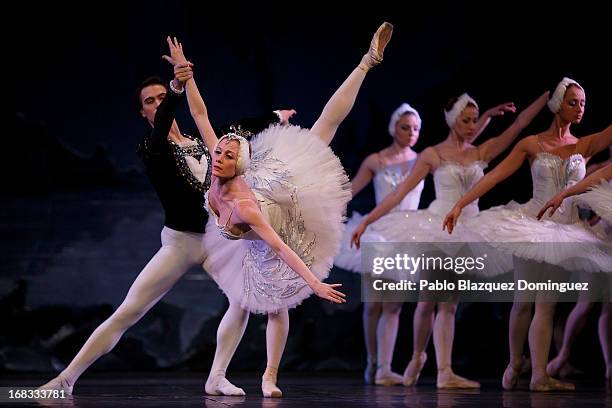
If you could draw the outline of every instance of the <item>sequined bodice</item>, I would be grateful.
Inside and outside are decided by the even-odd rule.
[[[442,160],[440,165],[436,169],[433,174],[436,199],[429,205],[429,210],[435,214],[443,216],[449,212],[458,200],[470,190],[484,175],[484,170],[487,166],[486,162],[479,160],[466,165],[454,161]],[[478,212],[478,200],[475,200],[463,209],[462,214],[469,216],[475,216]]]
[[[534,217],[547,201],[563,190],[582,180],[586,174],[585,161],[582,155],[578,154],[573,154],[565,159],[555,154],[544,152],[539,152],[531,165],[531,173],[533,185],[533,195],[531,200],[524,206],[524,210]],[[572,199],[566,199],[552,217],[553,221],[564,223],[572,223],[578,221],[578,215]]]
[[[407,161],[382,167],[375,172],[373,180],[376,202],[378,205],[389,194],[394,191],[397,187],[410,173],[417,159]],[[419,203],[424,184],[422,179],[414,189],[409,192],[403,199],[392,211],[414,210],[418,208]]]

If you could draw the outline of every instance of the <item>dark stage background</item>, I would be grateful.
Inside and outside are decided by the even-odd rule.
[[[534,11],[531,3],[503,2],[478,4],[463,2],[395,6],[344,4],[336,12],[307,2],[283,3],[211,4],[185,1],[128,1],[118,4],[99,2],[69,9],[54,5],[13,5],[4,15],[18,23],[5,38],[5,83],[8,87],[8,131],[3,137],[1,231],[2,261],[0,268],[0,370],[4,372],[53,371],[63,368],[97,325],[119,305],[135,277],[158,248],[162,210],[135,154],[135,143],[148,127],[133,108],[133,89],[146,75],[158,74],[170,78],[171,70],[159,56],[166,52],[165,35],[180,36],[216,125],[279,108],[296,108],[295,123],[309,128],[332,93],[367,50],[372,33],[384,19],[393,22],[396,28],[382,65],[369,73],[353,111],[340,128],[332,145],[352,177],[365,156],[392,142],[385,130],[391,111],[406,100],[421,112],[423,126],[417,152],[447,136],[442,108],[449,97],[467,91],[479,102],[482,111],[495,104],[513,100],[520,109],[566,75],[577,80],[586,88],[587,110],[582,123],[573,130],[581,136],[610,125],[610,15],[584,1],[570,7],[544,6],[544,11]],[[227,304],[225,298],[201,270],[194,269],[122,339],[116,349],[95,364],[92,370],[208,370],[213,358],[216,327]],[[291,313],[291,331],[283,362],[284,371],[361,371],[365,362],[358,276],[335,268],[329,280],[343,283],[350,302],[336,307],[311,298]],[[507,358],[508,304],[463,304],[458,312],[455,351],[456,370],[465,375],[500,376]],[[261,370],[265,365],[265,318],[253,316],[230,370]],[[481,208],[530,198],[531,185],[527,166],[481,200]],[[603,375],[594,315],[577,344],[574,363],[589,374]],[[410,356],[413,304],[404,305],[394,367],[402,371]],[[368,212],[374,204],[371,187],[354,199],[348,211]],[[495,119],[481,139],[494,136],[511,123],[515,115]],[[544,110],[523,135],[546,129],[553,116]],[[185,103],[177,119],[184,130],[193,127]],[[420,203],[424,209],[434,196],[430,177]],[[435,359],[431,358],[425,372],[433,372]],[[560,316],[572,305],[560,305]]]

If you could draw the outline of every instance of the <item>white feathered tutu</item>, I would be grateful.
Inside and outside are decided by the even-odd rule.
[[[414,258],[424,256],[453,257],[480,257],[487,254],[486,268],[477,272],[484,276],[493,276],[512,270],[512,257],[490,249],[477,232],[478,228],[466,228],[463,221],[473,217],[479,212],[478,203],[474,202],[465,208],[452,235],[442,229],[444,217],[458,199],[476,183],[483,176],[486,163],[480,160],[465,165],[451,161],[444,161],[433,173],[436,198],[426,210],[400,211],[391,212],[369,225],[360,239],[362,244],[382,244],[371,246],[373,252],[365,256],[367,261],[374,255],[387,257],[400,252]],[[407,275],[405,271],[391,270],[384,273],[383,277],[398,281],[403,279],[414,280],[419,276],[416,272]],[[362,266],[360,261],[357,268],[371,274],[373,269]]]
[[[377,206],[388,194],[392,193],[403,180],[408,177],[417,160],[416,158],[411,160],[384,166],[377,169],[373,177],[373,183]],[[347,220],[345,232],[342,238],[341,248],[334,261],[335,265],[343,269],[361,274],[363,271],[361,253],[357,248],[351,246],[351,236],[353,232],[363,220],[364,216],[357,212],[353,212],[352,216]],[[418,208],[421,195],[424,186],[424,182],[422,179],[415,188],[408,193],[392,211],[398,211],[415,210]],[[379,235],[377,238],[379,242],[386,242],[384,235]],[[370,232],[366,229],[366,234]]]
[[[608,181],[603,180],[600,184],[594,186],[586,192],[576,197],[576,202],[587,206],[608,223],[612,225],[612,184]]]
[[[584,177],[584,159],[578,153],[566,159],[550,153],[542,152],[537,155],[531,167],[533,183],[533,198],[525,204],[510,203],[504,206],[495,207],[479,213],[476,217],[466,220],[465,225],[469,228],[474,228],[490,245],[507,253],[525,260],[545,263],[561,267],[569,271],[612,272],[612,247],[596,236],[579,218],[573,200],[567,199],[551,218],[546,213],[540,221],[536,216],[545,203],[556,194]]]
[[[277,126],[266,129],[251,140],[252,157],[244,178],[257,197],[264,216],[281,238],[304,262],[320,280],[326,279],[332,266],[333,259],[339,248],[344,225],[346,206],[351,197],[349,180],[339,160],[323,141],[308,130],[295,126]],[[262,240],[229,240],[222,237],[215,225],[214,217],[210,217],[204,237],[204,244],[209,255],[203,266],[230,300],[253,313],[274,313],[284,309],[295,307],[313,293],[301,277],[279,258],[273,250]]]

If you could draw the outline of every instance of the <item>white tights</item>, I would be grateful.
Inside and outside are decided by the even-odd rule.
[[[62,384],[71,391],[72,387],[84,371],[100,357],[113,349],[125,331],[141,319],[173,286],[180,277],[192,266],[201,265],[205,257],[205,253],[202,244],[202,234],[182,232],[165,227],[161,233],[162,246],[141,272],[132,285],[125,299],[115,312],[95,330],[69,365],[54,381],[63,380]]]

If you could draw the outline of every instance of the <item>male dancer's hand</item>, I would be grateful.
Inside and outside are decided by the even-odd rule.
[[[187,63],[188,64],[177,64],[174,68],[175,79],[179,81],[183,84],[193,77],[193,72],[191,64]]]

